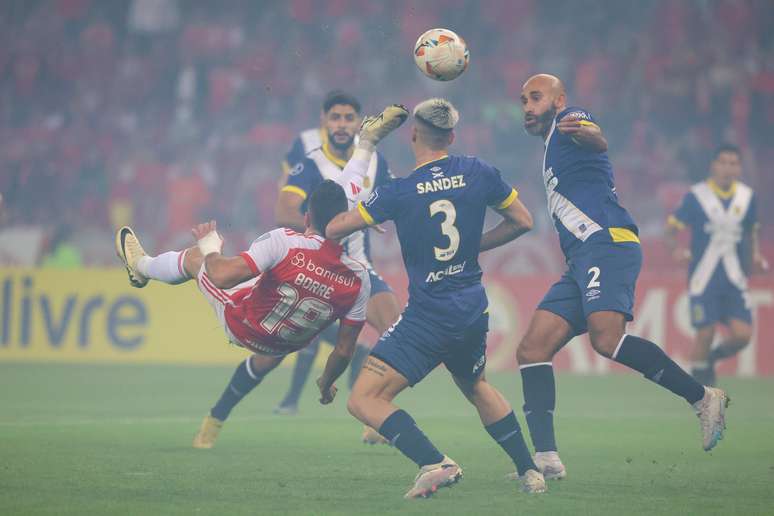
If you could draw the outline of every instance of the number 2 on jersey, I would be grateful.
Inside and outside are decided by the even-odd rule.
[[[456,253],[459,247],[460,235],[454,223],[456,219],[456,210],[454,205],[450,200],[441,199],[430,204],[429,208],[431,217],[438,213],[442,213],[445,217],[441,223],[441,233],[449,239],[449,246],[445,248],[434,247],[435,258],[440,261],[448,261],[452,259]]]
[[[324,325],[328,323],[333,312],[331,305],[317,298],[307,297],[298,302],[299,294],[295,287],[283,282],[277,289],[281,297],[270,313],[261,322],[261,327],[270,334],[276,334],[284,340],[290,342],[298,342],[306,340],[315,335]]]

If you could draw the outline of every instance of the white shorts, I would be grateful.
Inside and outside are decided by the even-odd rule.
[[[203,263],[196,278],[199,289],[215,312],[217,318],[224,330],[229,341],[236,345],[244,347],[242,343],[234,336],[228,327],[225,318],[225,308],[227,304],[233,304],[231,297],[238,290],[251,287],[257,282],[258,277],[253,278],[231,288],[226,290],[218,288],[214,285],[206,273],[205,266]]]

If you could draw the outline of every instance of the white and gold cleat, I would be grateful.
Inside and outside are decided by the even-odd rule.
[[[443,461],[437,464],[427,465],[421,468],[415,479],[414,486],[403,497],[407,499],[428,498],[437,492],[437,490],[446,487],[451,487],[462,479],[463,473],[461,468],[453,460],[445,455]]]
[[[721,389],[704,386],[705,392],[704,397],[693,405],[696,413],[699,419],[702,433],[702,446],[705,451],[711,451],[723,437],[723,433],[726,427],[725,418],[725,410],[730,403],[730,399],[726,393]]]
[[[566,478],[566,469],[556,451],[549,451],[545,452],[536,452],[533,458],[538,470],[543,476],[545,480],[560,480]],[[506,478],[510,480],[521,480],[517,472],[513,472],[506,475]]]
[[[150,281],[137,270],[137,264],[140,258],[147,255],[146,254],[133,230],[129,226],[124,226],[117,231],[115,239],[116,252],[118,256],[124,263],[129,279],[130,284],[136,288],[143,288]]]
[[[386,439],[374,429],[372,427],[365,425],[361,438],[362,442],[366,444],[374,445],[379,444],[383,444],[390,445],[389,441]]]
[[[223,426],[223,422],[207,414],[203,420],[198,432],[194,438],[192,446],[198,449],[212,449]]]
[[[525,472],[525,474],[519,477],[520,489],[523,492],[532,494],[545,493],[547,490],[544,475],[536,470],[530,469]]]
[[[359,135],[361,141],[364,140],[376,145],[391,132],[401,126],[408,117],[409,113],[406,107],[398,104],[394,104],[387,107],[380,113],[374,116],[366,117],[361,124]]]

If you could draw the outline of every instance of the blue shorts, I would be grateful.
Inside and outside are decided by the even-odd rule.
[[[747,292],[729,283],[722,286],[708,286],[703,294],[698,296],[690,296],[691,324],[696,329],[720,323],[727,324],[733,319],[752,324],[752,317]]]
[[[628,321],[632,321],[636,282],[642,265],[642,252],[639,244],[632,242],[619,243],[607,242],[586,242],[568,261],[569,268],[558,282],[553,285],[540,303],[538,309],[549,311],[565,319],[572,327],[576,336],[587,332],[587,318],[592,312],[613,311],[623,313]]]
[[[444,330],[429,322],[418,314],[407,310],[389,331],[381,337],[372,351],[371,355],[385,362],[406,378],[411,386],[415,385],[442,362],[454,376],[469,380],[475,380],[484,370],[486,359],[486,338],[488,330],[488,314],[483,314],[465,330],[458,332]]]
[[[369,277],[371,286],[370,297],[383,292],[392,292],[392,290],[383,278],[374,270],[369,268]]]

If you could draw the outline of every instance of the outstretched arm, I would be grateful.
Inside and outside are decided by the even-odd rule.
[[[761,252],[760,248],[759,231],[759,225],[757,222],[752,228],[751,238],[752,250],[752,256],[754,271],[760,273],[766,273],[769,269],[769,264],[768,262]]]
[[[608,144],[599,126],[593,122],[577,118],[571,113],[564,117],[557,123],[557,128],[561,133],[569,135],[577,145],[599,153],[606,152],[608,148]]]
[[[533,225],[533,220],[528,210],[517,198],[513,200],[509,206],[501,210],[496,210],[504,219],[493,228],[487,231],[482,235],[480,247],[480,251],[486,251],[503,245],[519,237],[532,229]]]
[[[337,392],[334,382],[341,376],[348,366],[352,357],[358,337],[363,326],[362,322],[354,325],[341,322],[339,327],[337,343],[327,359],[325,368],[321,376],[317,379],[317,384],[321,394],[320,403],[327,404],[332,402]]]
[[[326,238],[338,240],[343,238],[359,230],[364,229],[373,224],[373,220],[363,206],[362,203],[358,203],[356,207],[346,212],[340,213],[333,218],[329,223],[326,229],[325,234]]]
[[[691,252],[687,249],[681,246],[678,241],[677,234],[686,226],[673,215],[668,218],[665,234],[665,243],[674,261],[679,264],[685,264],[691,261]]]
[[[192,232],[197,241],[198,247],[204,258],[205,269],[209,278],[215,287],[222,289],[228,289],[257,275],[241,256],[231,257],[226,257],[221,254],[223,243],[222,237],[217,233],[215,220],[206,223],[197,225]]]

